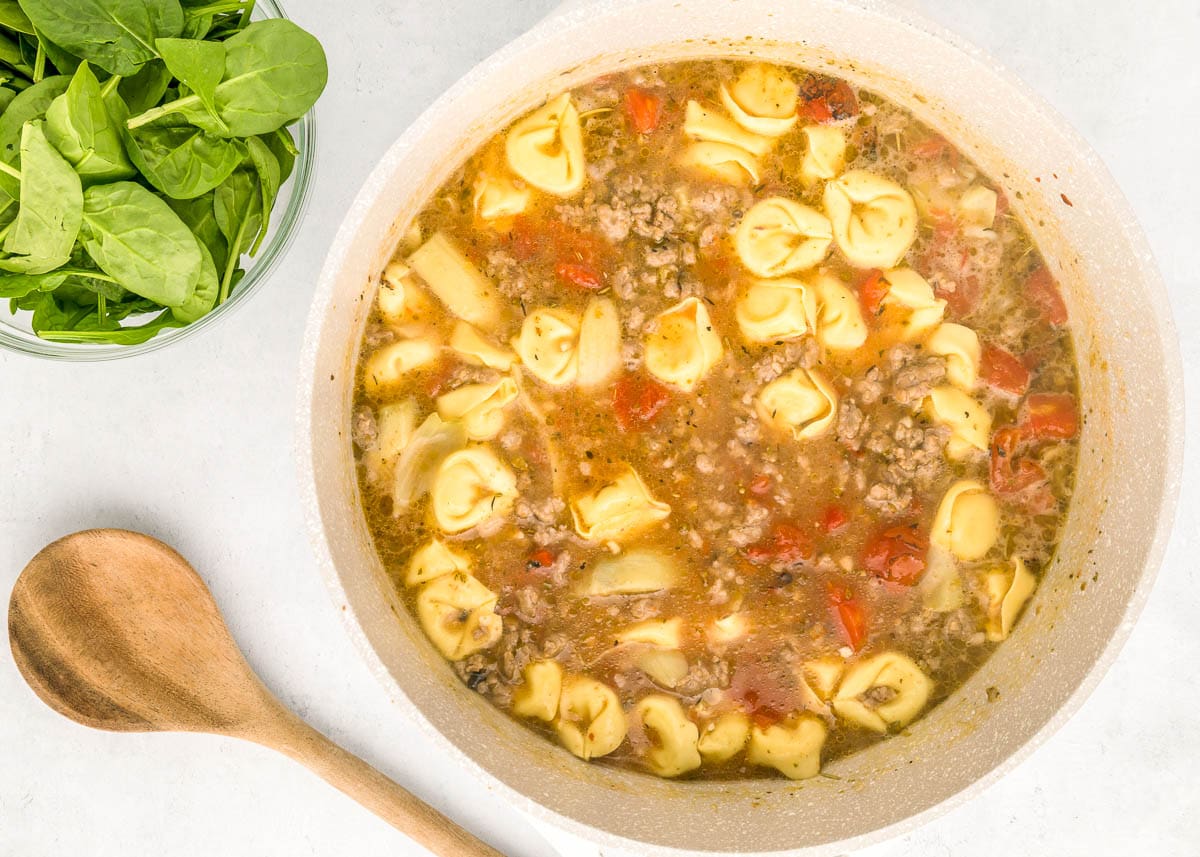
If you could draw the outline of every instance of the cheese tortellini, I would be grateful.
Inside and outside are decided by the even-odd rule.
[[[798,87],[793,79],[783,68],[761,63],[756,63],[746,68],[732,84],[722,84],[720,91],[721,101],[739,125],[751,132],[768,137],[778,137],[788,132],[797,122]]]
[[[883,308],[895,307],[902,310],[905,316],[900,324],[902,338],[910,341],[918,338],[942,322],[947,301],[935,297],[934,291],[926,279],[910,268],[900,268],[883,272],[883,279],[888,288],[882,302]]]
[[[551,194],[562,197],[571,197],[582,188],[586,172],[585,157],[580,117],[569,93],[565,93],[513,125],[507,136],[505,149],[509,166],[515,174],[534,187]]]
[[[802,280],[791,278],[763,279],[753,281],[736,305],[736,318],[742,335],[748,342],[759,343],[778,342],[798,338],[809,333],[817,316],[816,293]]]
[[[827,727],[821,719],[810,713],[802,713],[781,724],[774,725],[764,729],[756,726],[751,729],[747,750],[746,758],[749,763],[774,768],[793,780],[811,778],[819,772],[821,751],[827,734]]]
[[[442,462],[434,478],[431,494],[431,506],[435,520],[442,530],[449,533],[462,532],[491,519],[508,513],[517,498],[516,480],[512,471],[486,446],[474,446],[452,453]]]
[[[897,266],[916,238],[918,216],[912,196],[902,187],[890,179],[867,171],[855,170],[844,174],[836,180],[827,183],[824,193],[824,206],[839,248],[848,261],[856,267],[889,269]]]
[[[951,459],[961,459],[976,451],[988,450],[992,421],[991,414],[979,402],[956,387],[947,384],[933,389],[926,401],[926,410],[931,420],[936,424],[948,427],[952,433],[945,449]]]
[[[835,422],[838,408],[838,395],[820,370],[798,368],[767,384],[759,393],[755,400],[756,411],[764,422],[780,430],[790,432],[795,439],[804,440],[819,437],[828,432]]]
[[[445,575],[457,572],[466,574],[470,573],[470,562],[466,556],[450,547],[442,539],[434,538],[414,552],[408,563],[405,579],[406,586],[418,586]]]
[[[561,742],[570,752],[585,760],[607,755],[615,750],[624,740],[627,733],[627,722],[618,697],[611,688],[593,679],[582,676],[568,676],[562,681],[558,716],[553,724]]]
[[[514,347],[525,369],[544,382],[556,386],[565,386],[574,383],[578,374],[578,345],[580,333],[581,319],[569,311],[553,308],[536,308],[524,320],[519,334],[513,341]]]
[[[724,353],[720,337],[716,332],[704,303],[695,297],[688,298],[657,316],[647,327],[644,339],[644,360],[647,370],[659,379],[689,392],[693,390],[704,376],[720,361]]]
[[[383,405],[378,409],[376,418],[377,436],[373,446],[363,451],[362,460],[367,478],[373,484],[382,484],[393,474],[395,463],[408,445],[416,430],[418,409],[415,399],[409,398],[400,402]]]
[[[967,228],[977,231],[988,230],[993,227],[997,212],[998,198],[996,191],[981,185],[972,185],[963,194],[959,201],[958,208],[959,221]]]
[[[841,173],[845,165],[846,143],[844,132],[836,126],[824,125],[811,125],[802,129],[806,142],[806,151],[801,163],[800,175],[804,185],[812,185],[835,178]]]
[[[767,278],[778,277],[813,267],[826,258],[833,239],[833,232],[829,219],[812,208],[782,197],[772,197],[756,203],[744,217],[736,230],[734,241],[737,254],[742,264],[755,276]]]
[[[943,323],[930,335],[926,342],[926,348],[929,353],[944,357],[946,361],[947,378],[952,384],[965,391],[970,391],[977,385],[981,359],[981,345],[977,334],[973,329],[956,323]]]
[[[703,171],[728,184],[742,186],[748,184],[756,185],[761,181],[758,158],[744,149],[727,143],[711,142],[694,142],[680,156],[679,163],[683,166]]]
[[[414,273],[408,265],[402,262],[393,262],[387,266],[382,277],[376,303],[383,321],[394,330],[407,337],[418,336],[425,331],[434,318],[435,308],[433,302],[416,283]]]
[[[832,701],[833,708],[839,717],[871,731],[886,733],[890,727],[901,728],[911,722],[926,706],[934,683],[911,658],[898,652],[888,651],[857,662],[849,666]],[[888,688],[894,693],[888,701],[873,705],[863,699],[864,695],[875,688]]]
[[[636,471],[626,464],[620,475],[595,491],[573,498],[570,505],[576,531],[582,538],[597,542],[620,541],[665,520],[670,515],[670,506],[654,499]]]
[[[430,336],[410,339],[401,339],[376,349],[366,360],[363,369],[363,385],[368,394],[379,396],[402,385],[407,375],[434,362],[440,353],[440,344]]]
[[[597,298],[590,301],[582,314],[577,350],[577,380],[579,386],[585,388],[596,387],[610,380],[621,369],[621,326],[617,309],[613,301],[607,298]]]
[[[502,314],[502,299],[494,284],[466,257],[449,236],[442,232],[437,232],[408,257],[408,263],[436,296],[455,316],[479,327],[490,328],[496,324]]]
[[[564,675],[560,664],[552,660],[542,660],[529,663],[523,670],[524,683],[513,692],[512,711],[520,716],[535,718],[548,722],[553,721],[558,715]]]
[[[516,355],[500,347],[467,322],[458,321],[453,329],[448,345],[462,359],[469,364],[483,366],[505,372],[509,370],[517,360]]]
[[[510,175],[495,175],[484,170],[477,175],[474,185],[473,203],[477,216],[482,220],[488,221],[514,217],[524,212],[529,204],[532,194],[527,186],[518,186]]]
[[[998,505],[982,484],[973,480],[959,480],[947,490],[939,504],[929,537],[932,543],[949,551],[959,559],[966,561],[980,560],[989,552],[998,539],[1000,522]]]
[[[639,700],[635,707],[635,712],[651,742],[643,757],[652,771],[662,777],[675,777],[701,766],[701,758],[697,746],[699,736],[697,727],[685,714],[680,704],[675,698],[660,694],[651,694]]]
[[[1023,608],[1037,586],[1037,580],[1028,570],[1022,558],[1018,556],[1013,559],[1012,569],[1001,568],[993,569],[986,574],[984,592],[986,599],[987,618],[985,628],[988,640],[998,642],[1007,638]]]
[[[716,763],[727,761],[745,748],[750,734],[750,722],[748,717],[739,710],[723,714],[708,724],[700,731],[697,748],[705,761]]]
[[[469,384],[438,397],[436,404],[438,413],[444,420],[461,420],[469,439],[478,441],[489,440],[497,436],[503,427],[506,407],[518,397],[518,390],[512,378],[505,377],[492,384]]]
[[[582,589],[582,594],[603,596],[653,593],[672,588],[680,574],[672,556],[650,548],[635,548],[611,557],[607,557],[596,562]]]
[[[864,321],[859,301],[851,290],[833,275],[819,274],[813,282],[818,308],[816,331],[817,339],[826,348],[839,351],[854,350],[863,345],[868,335],[867,325]]]
[[[503,626],[501,617],[494,612],[498,596],[471,575],[462,573],[451,573],[436,578],[422,586],[416,598],[416,611],[425,633],[443,655],[450,660],[459,660],[493,645],[500,639]]]
[[[773,145],[772,139],[749,132],[730,119],[705,108],[695,100],[688,102],[685,114],[684,132],[688,136],[700,141],[725,144],[742,149],[755,156],[765,155]]]

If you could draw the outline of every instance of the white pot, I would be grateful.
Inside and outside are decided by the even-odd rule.
[[[1110,175],[1087,145],[1022,84],[974,49],[912,14],[885,3],[818,0],[608,0],[546,21],[483,63],[447,92],[395,143],[361,190],[331,249],[313,305],[305,350],[299,440],[312,529],[322,567],[359,648],[398,705],[427,726],[428,738],[519,808],[600,845],[656,855],[673,851],[831,854],[908,829],[971,795],[1020,760],[1075,711],[1116,655],[1147,597],[1170,531],[1182,459],[1183,432],[1181,366],[1167,299],[1146,242]],[[749,53],[837,73],[900,103],[958,143],[1003,185],[1063,283],[1079,357],[1085,418],[1076,492],[1061,549],[1015,634],[958,692],[901,735],[826,766],[826,776],[807,781],[670,782],[580,762],[500,713],[457,681],[385,582],[357,504],[349,429],[355,355],[378,275],[411,217],[465,156],[498,128],[555,92],[629,63]]]

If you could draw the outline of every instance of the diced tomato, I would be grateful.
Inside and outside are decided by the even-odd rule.
[[[541,243],[535,223],[531,218],[519,214],[514,220],[513,227],[508,234],[511,251],[516,259],[523,262],[528,261],[538,254],[541,247]]]
[[[757,474],[751,481],[748,487],[751,493],[758,496],[764,496],[770,491],[771,485],[771,478],[766,474]]]
[[[624,103],[625,111],[634,130],[639,134],[648,134],[656,130],[660,123],[663,109],[662,99],[658,96],[639,88],[632,87],[626,91]]]
[[[1046,476],[1042,467],[1036,462],[1020,455],[1018,449],[1022,439],[1022,431],[1015,427],[1010,426],[997,429],[993,432],[990,454],[989,480],[994,491],[1002,495],[1015,495],[1046,481]]]
[[[1054,439],[1066,439],[1074,437],[1078,431],[1078,418],[1075,397],[1069,394],[1034,394],[1027,398],[1022,409],[1021,428],[1026,437],[1039,440]]]
[[[745,556],[754,564],[780,563],[786,565],[793,565],[813,557],[814,545],[810,536],[799,527],[789,522],[777,522],[766,539],[745,548]]]
[[[597,271],[589,264],[560,261],[555,268],[555,273],[560,281],[587,290],[596,290],[602,287],[602,281]]]
[[[740,702],[756,725],[765,728],[781,721],[801,704],[791,686],[790,675],[786,680],[783,668],[777,665],[773,668],[768,657],[748,662],[739,661],[734,667],[728,691],[730,699]]]
[[[858,285],[858,296],[864,315],[869,318],[875,316],[880,310],[882,303],[888,292],[888,286],[883,277],[883,270],[873,269],[867,273]]]
[[[547,568],[553,565],[556,559],[555,554],[549,550],[544,548],[536,551],[532,554],[527,562],[527,569],[532,571]]]
[[[986,383],[993,387],[1018,396],[1023,395],[1029,384],[1030,372],[1020,360],[1004,349],[990,344],[982,348],[980,367],[981,376]]]
[[[671,398],[669,389],[648,378],[636,375],[626,374],[621,377],[614,386],[612,403],[614,413],[618,426],[623,433],[639,429],[653,422]]]
[[[974,312],[982,295],[982,285],[978,277],[971,275],[959,275],[954,281],[955,288],[951,290],[940,286],[935,288],[936,296],[946,299],[951,315],[957,318],[963,318]]]
[[[909,150],[913,155],[924,160],[938,160],[944,158],[948,160],[952,166],[957,166],[960,158],[958,150],[943,137],[939,135],[933,135],[913,145]]]
[[[821,124],[846,119],[858,115],[859,107],[854,91],[846,82],[834,78],[817,75],[809,75],[801,85],[800,92],[802,102],[799,113],[812,121]]]
[[[850,647],[856,651],[860,650],[867,639],[869,623],[865,607],[862,602],[852,596],[848,590],[841,586],[831,585],[828,591],[828,601],[838,621],[839,628]]]
[[[885,528],[868,542],[863,552],[863,566],[878,578],[903,585],[912,585],[918,581],[925,569],[928,546],[928,536],[920,530],[916,523]]]
[[[849,522],[849,517],[845,509],[837,505],[830,505],[824,510],[821,521],[821,527],[826,533],[831,534],[838,532],[844,528]]]
[[[1033,271],[1026,280],[1025,291],[1027,299],[1038,309],[1045,321],[1056,327],[1067,322],[1068,314],[1057,284],[1049,270],[1043,265]]]

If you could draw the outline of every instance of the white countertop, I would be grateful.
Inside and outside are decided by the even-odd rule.
[[[6,595],[22,566],[45,542],[91,525],[147,530],[176,546],[204,575],[250,661],[270,687],[309,721],[515,857],[545,857],[550,853],[502,803],[422,745],[354,652],[310,556],[298,499],[292,443],[298,354],[314,280],[337,225],[370,167],[409,122],[464,71],[550,11],[558,0],[343,0],[286,0],[291,15],[323,39],[330,56],[331,84],[319,107],[319,182],[301,235],[280,270],[252,301],[215,329],[160,353],[104,365],[53,364],[0,352],[0,593]],[[119,855],[414,855],[426,853],[314,777],[260,748],[204,735],[112,735],[79,727],[45,708],[23,684],[6,649],[0,663],[0,855],[63,857]],[[861,852],[865,855],[1196,855],[1200,844],[1200,590],[1200,445],[1191,445],[1175,535],[1150,603],[1122,655],[1083,709],[1033,756],[978,798],[901,839]],[[987,48],[1053,103],[1097,148],[1134,204],[1161,263],[1183,339],[1191,414],[1200,413],[1200,174],[1196,158],[1200,121],[1200,7],[1192,0],[1137,4],[1116,0],[913,1],[930,16]],[[595,856],[576,845],[564,854]]]

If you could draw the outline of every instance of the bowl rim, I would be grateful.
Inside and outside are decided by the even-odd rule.
[[[151,353],[188,339],[195,333],[209,328],[241,307],[249,304],[252,297],[259,292],[286,255],[303,223],[315,183],[317,163],[317,127],[314,107],[289,127],[295,130],[298,153],[292,175],[283,187],[287,189],[286,206],[273,208],[273,230],[255,257],[250,257],[245,276],[225,302],[194,322],[161,332],[143,343],[128,345],[54,342],[41,339],[31,332],[21,331],[9,322],[11,316],[4,307],[0,325],[0,353],[7,352],[53,361],[87,363],[104,362]],[[289,19],[278,0],[257,0],[255,8],[267,13],[253,20]]]
[[[1172,532],[1181,483],[1185,436],[1183,370],[1179,339],[1165,285],[1147,238],[1128,200],[1098,154],[1070,122],[1031,87],[983,49],[896,0],[825,0],[886,18],[948,44],[966,62],[977,63],[1006,84],[1014,96],[1060,131],[1089,169],[1106,180],[1114,213],[1131,245],[1146,262],[1144,284],[1153,301],[1150,307],[1163,349],[1164,382],[1172,405],[1163,422],[1166,453],[1164,483],[1154,528],[1137,582],[1122,609],[1120,622],[1099,654],[1058,709],[1020,745],[1014,747],[1001,761],[958,792],[922,810],[856,836],[795,851],[754,852],[760,854],[837,854],[901,836],[973,799],[1022,762],[1072,718],[1106,674],[1127,641],[1158,577]],[[678,857],[695,852],[636,840],[588,825],[545,806],[492,775],[441,733],[395,681],[370,642],[341,581],[325,535],[313,462],[313,419],[318,350],[326,311],[335,299],[336,281],[355,235],[363,226],[366,214],[381,197],[384,180],[394,172],[406,155],[466,91],[500,72],[515,57],[561,28],[579,25],[595,15],[633,9],[649,0],[599,0],[553,13],[479,63],[442,94],[397,138],[362,184],[332,242],[314,294],[300,360],[295,447],[306,522],[318,566],[349,637],[366,664],[399,707],[417,722],[424,735],[485,787],[534,820],[604,847],[630,850],[640,854]]]

